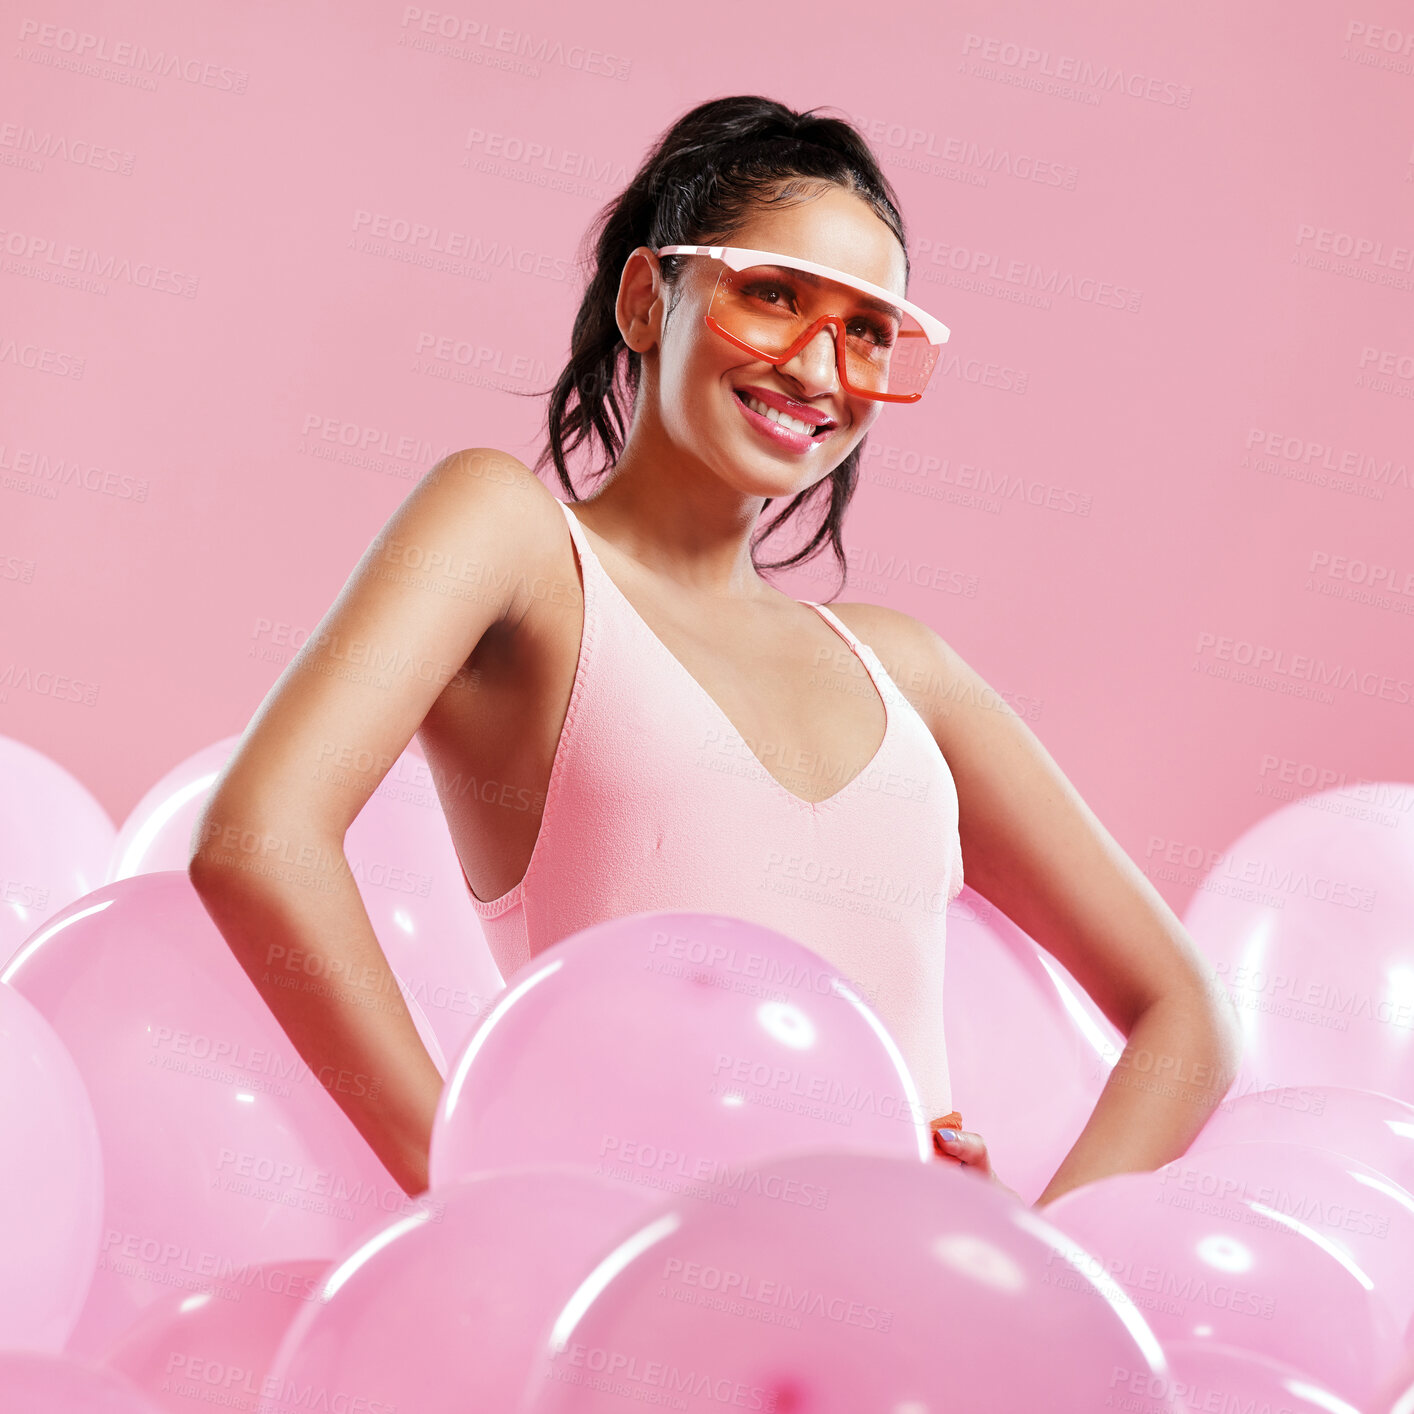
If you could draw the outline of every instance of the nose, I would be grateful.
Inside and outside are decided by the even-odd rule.
[[[837,374],[836,348],[830,325],[823,325],[793,357],[778,367],[797,381],[809,396],[837,390]]]

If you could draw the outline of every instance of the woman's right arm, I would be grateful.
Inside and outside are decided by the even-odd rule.
[[[447,456],[425,475],[368,548],[330,609],[270,690],[248,725],[194,829],[188,875],[211,918],[297,1050],[407,1194],[416,1195],[428,1187],[428,1149],[442,1079],[420,1038],[373,929],[343,852],[345,832],[491,625],[520,617],[528,565],[557,512],[549,491],[515,458],[486,447]]]

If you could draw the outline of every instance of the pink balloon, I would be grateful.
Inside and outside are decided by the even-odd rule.
[[[1096,1273],[1111,1275],[1132,1297],[1162,1341],[1205,1341],[1236,1346],[1292,1365],[1357,1404],[1371,1393],[1375,1371],[1399,1355],[1398,1325],[1390,1307],[1318,1234],[1275,1221],[1256,1201],[1240,1199],[1216,1203],[1188,1191],[1165,1170],[1118,1173],[1072,1189],[1046,1206],[1046,1217],[1092,1254]]]
[[[42,753],[13,738],[0,736],[0,860],[4,860],[3,889],[0,893],[0,967],[5,963],[32,932],[66,905],[102,883],[115,832],[109,816],[80,781]]]
[[[729,1408],[790,1410],[800,1414],[857,1414],[861,1411],[984,1410],[991,1414],[1032,1414],[1039,1410],[1102,1410],[1117,1378],[1163,1371],[1162,1350],[1141,1314],[1112,1284],[1091,1280],[1085,1254],[1044,1218],[981,1176],[956,1168],[836,1149],[769,1159],[744,1169],[736,1205],[670,1203],[610,1253],[561,1310],[527,1387],[526,1407],[535,1414],[592,1413],[658,1404],[696,1414]],[[1154,1414],[1179,1408],[1161,1397],[1126,1406]]]
[[[95,1269],[103,1206],[102,1156],[94,1113],[77,1066],[44,1016],[17,990],[0,982],[0,1151],[6,1156],[0,1166],[0,1346],[59,1352],[77,1321]]]
[[[183,873],[162,872],[109,883],[70,905],[27,942],[2,976],[43,1014],[73,1057],[94,1107],[104,1159],[105,1199],[98,1263],[85,1307],[67,1346],[74,1353],[95,1356],[157,1299],[174,1289],[238,1288],[240,1270],[248,1264],[329,1257],[394,1214],[418,1210],[303,1061],[231,952]],[[377,1078],[329,1072],[329,1085],[369,1085]]]
[[[1378,1390],[1362,1414],[1409,1414],[1414,1407],[1414,1347],[1410,1347],[1404,1358],[1385,1373]]]
[[[535,1162],[573,1162],[662,1191],[711,1198],[729,1189],[736,1166],[765,1154],[803,1148],[862,1149],[939,1164],[913,1082],[897,1047],[850,983],[804,945],[762,925],[720,915],[664,911],[633,914],[580,931],[543,951],[518,971],[449,1073],[434,1122],[430,1158],[433,1184],[479,1171]]]
[[[1085,1126],[1125,1039],[1057,960],[1045,953],[1009,918],[980,895],[966,887],[951,906],[944,1011],[953,1094],[965,1128],[983,1135],[995,1173],[1029,1203],[1039,1197]]]
[[[0,1350],[0,1409],[17,1414],[161,1414],[155,1406],[120,1375],[71,1356],[12,1350]]]
[[[221,1294],[218,1290],[169,1292],[151,1304],[140,1319],[103,1355],[103,1366],[126,1377],[159,1408],[172,1414],[196,1414],[214,1407],[254,1410],[267,1386],[267,1377],[281,1340],[298,1314],[316,1299],[331,1264],[326,1260],[279,1262],[242,1269],[236,1292]]]
[[[304,1414],[311,1408],[342,1409],[341,1397],[357,1396],[366,1410],[415,1410],[419,1414],[460,1414],[466,1410],[513,1411],[551,1320],[599,1258],[661,1205],[654,1194],[567,1166],[500,1170],[432,1189],[437,1211],[393,1221],[330,1270],[318,1301],[303,1311],[291,1328],[272,1370],[263,1414]]]
[[[1369,1278],[1395,1314],[1401,1331],[1414,1314],[1414,1196],[1382,1173],[1354,1158],[1311,1146],[1267,1141],[1217,1146],[1166,1164],[1160,1171],[1173,1194],[1220,1204],[1236,1199],[1252,1200],[1315,1235],[1330,1249],[1343,1253],[1349,1264]]]
[[[379,943],[404,990],[426,1013],[446,1055],[459,1051],[503,984],[468,898],[462,873],[428,764],[414,739],[391,767],[349,829],[343,847]],[[152,787],[125,820],[112,852],[109,879],[188,867],[194,829],[215,783],[241,738],[232,736],[187,758]],[[348,768],[332,745],[326,769],[332,780]]]
[[[1244,1028],[1244,1059],[1228,1098],[1275,1086],[1346,1086],[1414,1100],[1414,998],[1408,986],[1414,906],[1414,832],[1342,812],[1345,801],[1338,792],[1325,792],[1282,807],[1247,830],[1212,869],[1186,910],[1184,921],[1236,1003]],[[1406,792],[1413,788],[1386,783],[1379,790]]]
[[[1169,1363],[1171,1384],[1185,1410],[1276,1411],[1286,1414],[1361,1414],[1361,1410],[1291,1366],[1238,1348],[1205,1342],[1166,1342],[1164,1350]],[[1127,1387],[1115,1395],[1132,1395],[1138,1391]]]
[[[194,827],[220,773],[232,754],[241,737],[233,735],[196,752],[171,769],[146,791],[122,823],[114,840],[107,871],[107,881],[169,870],[185,871],[190,857]]]
[[[1332,1086],[1296,1086],[1250,1093],[1233,1102],[1221,1102],[1188,1150],[1189,1156],[1223,1145],[1267,1141],[1297,1143],[1335,1151],[1364,1162],[1414,1192],[1414,1106],[1379,1092]]]

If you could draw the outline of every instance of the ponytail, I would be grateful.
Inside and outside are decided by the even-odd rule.
[[[633,249],[678,244],[727,244],[758,208],[801,200],[828,182],[858,193],[888,225],[908,253],[895,194],[862,136],[847,121],[793,110],[765,97],[737,96],[708,101],[690,110],[662,134],[622,193],[599,212],[581,244],[581,266],[592,247],[592,272],[573,323],[569,359],[548,395],[546,444],[535,464],[536,473],[552,462],[569,498],[580,499],[568,471],[567,456],[587,441],[598,445],[604,461],[590,474],[597,479],[610,472],[623,450],[640,381],[641,357],[623,342],[615,315],[622,270]],[[857,483],[862,441],[829,476],[794,497],[752,538],[752,563],[758,570],[788,568],[813,557],[828,542],[845,577],[848,569],[841,537],[842,518]],[[828,497],[828,505],[811,539],[786,560],[758,563],[755,548],[812,503]],[[682,256],[660,257],[663,280],[670,290],[681,273]]]

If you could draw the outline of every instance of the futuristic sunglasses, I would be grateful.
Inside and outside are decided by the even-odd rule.
[[[670,245],[657,249],[656,255],[702,255],[719,262],[719,274],[704,318],[708,326],[731,344],[778,366],[792,359],[824,326],[831,328],[840,382],[851,394],[876,401],[917,402],[928,383],[950,328],[926,311],[886,289],[829,266],[773,252],[724,246]]]

